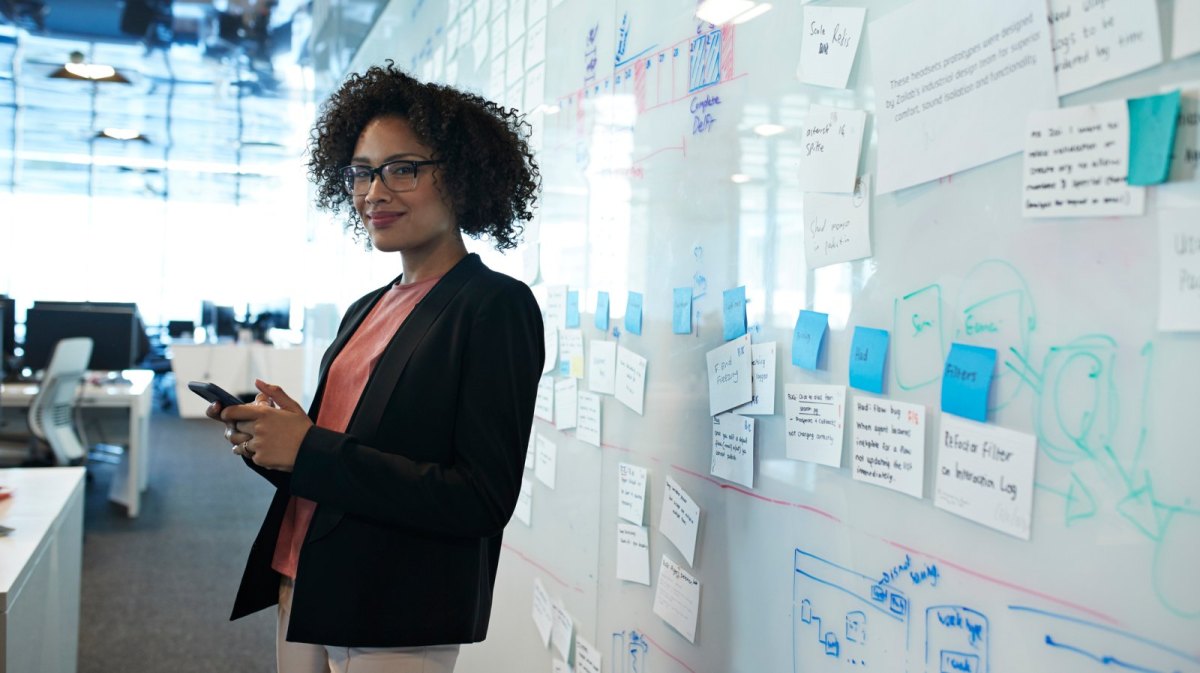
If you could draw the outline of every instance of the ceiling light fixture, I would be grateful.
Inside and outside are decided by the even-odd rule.
[[[763,2],[756,5],[750,9],[736,16],[731,22],[735,24],[742,24],[764,14],[772,9],[772,4]]]
[[[95,137],[123,141],[139,141],[149,143],[149,139],[140,132],[134,129],[115,128],[109,127],[97,132]]]
[[[101,82],[112,82],[129,84],[130,80],[111,66],[99,64],[92,64],[84,62],[84,56],[82,52],[72,51],[69,57],[69,61],[51,73],[48,77]]]
[[[761,137],[770,137],[784,132],[787,130],[785,126],[777,124],[764,123],[755,126],[752,131]]]
[[[715,25],[722,25],[731,21],[736,24],[745,22],[763,14],[771,9],[772,5],[768,3],[757,3],[752,0],[704,0],[696,10],[696,16],[702,20]]]

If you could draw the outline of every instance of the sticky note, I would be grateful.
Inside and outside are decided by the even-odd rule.
[[[578,291],[568,291],[566,298],[566,328],[577,328],[580,324],[579,301],[579,295]]]
[[[674,288],[673,301],[673,333],[678,334],[690,334],[692,330],[692,309],[693,295],[692,286]]]
[[[643,297],[642,293],[630,291],[628,294],[628,298],[624,321],[625,325],[625,330],[630,333],[640,335],[642,331],[642,315]]]
[[[747,331],[745,286],[742,286],[723,291],[723,339],[727,341],[743,336]]]
[[[812,370],[816,369],[824,336],[827,330],[828,314],[813,311],[801,310],[794,329],[792,345],[792,361],[793,365]]]
[[[952,343],[943,372],[941,394],[941,407],[942,411],[981,422],[986,422],[988,395],[996,360],[996,349],[957,343]]]
[[[594,319],[594,324],[597,329],[603,331],[607,331],[609,324],[609,310],[610,300],[608,292],[601,291],[598,292],[596,309]]]
[[[1181,92],[1177,90],[1164,94],[1127,100],[1130,126],[1129,167],[1127,182],[1132,185],[1150,185],[1162,183],[1167,178],[1180,108]]]
[[[889,334],[886,330],[858,326],[855,330],[852,342],[849,369],[849,382],[852,387],[881,394],[883,393],[883,382]]]

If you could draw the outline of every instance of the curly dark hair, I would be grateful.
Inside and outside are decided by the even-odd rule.
[[[372,66],[361,74],[352,74],[322,107],[310,137],[308,173],[317,188],[316,206],[333,213],[349,215],[345,225],[359,238],[366,237],[366,230],[353,207],[353,197],[345,192],[338,170],[350,163],[359,136],[369,122],[380,117],[398,117],[406,120],[419,140],[433,150],[433,157],[443,162],[438,183],[462,231],[474,238],[486,235],[492,238],[498,251],[516,247],[525,224],[534,217],[532,210],[540,188],[540,174],[528,142],[529,125],[516,110],[507,109],[481,97],[446,86],[421,82],[400,70],[389,59],[384,66]]]

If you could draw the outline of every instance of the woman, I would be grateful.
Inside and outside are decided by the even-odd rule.
[[[352,303],[322,363],[315,399],[308,414],[279,387],[260,382],[255,404],[209,408],[208,416],[226,421],[226,437],[248,464],[278,488],[251,552],[231,616],[235,619],[278,603],[277,657],[280,672],[342,671],[353,661],[353,671],[452,671],[459,645],[485,638],[503,530],[516,505],[544,353],[541,315],[528,286],[489,269],[465,248],[462,234],[491,236],[499,250],[513,247],[536,196],[539,175],[517,115],[471,94],[414,80],[389,64],[349,78],[323,107],[311,138],[309,167],[321,207],[349,214],[352,228],[367,235],[378,251],[400,253],[401,277]]]

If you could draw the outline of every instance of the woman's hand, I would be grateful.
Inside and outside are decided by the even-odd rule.
[[[243,431],[235,421],[224,421],[221,415],[224,407],[218,402],[212,402],[205,411],[205,415],[212,419],[225,422],[224,438],[233,445],[233,452],[238,455],[243,455],[250,458],[252,454],[246,451],[246,443],[251,439],[251,435]],[[260,393],[256,398],[255,403],[265,400],[265,396]]]
[[[302,407],[278,386],[256,380],[255,385],[259,392],[255,403],[233,406],[217,411],[219,418],[227,423],[227,439],[236,445],[234,451],[249,458],[259,466],[288,472],[292,471],[300,445],[312,423]]]

